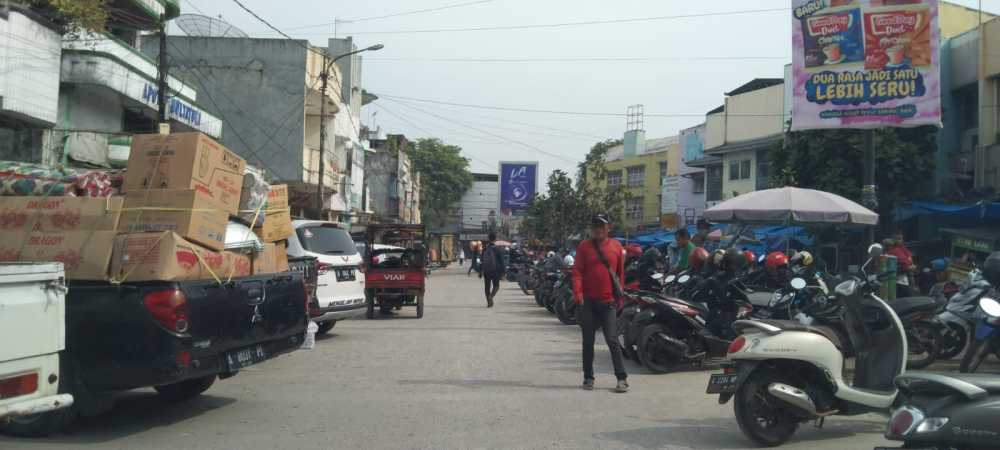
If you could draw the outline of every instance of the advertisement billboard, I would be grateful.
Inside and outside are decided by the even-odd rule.
[[[792,130],[846,128],[911,127],[925,125],[941,126],[939,50],[938,0],[792,0],[793,76]]]
[[[499,167],[500,196],[499,205],[502,215],[507,215],[523,213],[537,192],[538,178],[538,162],[500,162]]]

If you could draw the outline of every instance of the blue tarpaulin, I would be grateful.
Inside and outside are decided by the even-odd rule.
[[[814,245],[814,239],[803,227],[791,226],[756,226],[748,228],[758,243],[742,241],[737,245],[740,249],[745,248],[759,254],[774,251],[784,251],[789,240],[788,248],[795,249],[802,249]],[[662,249],[675,243],[674,231],[657,231],[650,233],[630,236],[627,242],[638,244],[644,248],[652,246]],[[722,229],[724,235],[728,230],[728,226],[716,227],[711,230]],[[692,225],[688,230],[692,235],[696,232]],[[618,240],[624,244],[625,240],[620,236]]]
[[[993,203],[981,202],[969,205],[953,205],[933,202],[912,201],[901,204],[893,212],[893,216],[896,222],[908,220],[919,216],[930,215],[940,216],[944,218],[951,219],[950,224],[955,225],[963,224],[967,226],[973,226],[992,221],[1000,221],[1000,203]]]

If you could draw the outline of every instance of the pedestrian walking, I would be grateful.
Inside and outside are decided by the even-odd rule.
[[[494,298],[500,287],[500,279],[505,271],[505,259],[503,255],[503,251],[495,245],[496,237],[495,233],[488,234],[488,242],[484,245],[480,273],[480,277],[484,279],[485,294],[488,308],[494,307]]]
[[[470,267],[467,273],[467,276],[471,276],[471,271],[477,271],[477,274],[480,270],[479,266],[480,264],[480,251],[478,244],[472,245],[472,253],[470,261]]]
[[[622,350],[616,338],[617,328],[616,324],[617,304],[624,293],[621,282],[624,278],[624,249],[618,241],[609,238],[610,220],[606,214],[595,214],[591,220],[591,239],[582,241],[577,248],[573,269],[573,287],[574,301],[578,305],[577,312],[582,331],[583,389],[591,391],[594,387],[594,375],[593,370],[594,348],[597,328],[601,328],[607,345],[611,354],[615,375],[618,381],[615,391],[621,393],[627,392],[629,387],[622,357]]]
[[[464,249],[465,248],[460,248],[458,256],[460,266],[464,265],[465,254]]]

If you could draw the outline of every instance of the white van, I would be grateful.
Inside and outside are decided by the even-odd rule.
[[[0,430],[20,436],[42,436],[58,431],[68,414],[61,413],[73,404],[74,398],[59,387],[67,384],[60,372],[60,352],[65,349],[65,301],[66,287],[62,263],[2,263],[0,267],[0,353]]]
[[[313,220],[293,220],[294,233],[288,240],[287,256],[294,257],[310,256],[319,259],[319,271],[317,293],[318,305],[312,305],[310,312],[313,321],[319,325],[318,335],[329,332],[337,321],[363,315],[366,311],[365,288],[365,276],[362,269],[363,259],[349,233],[342,225],[332,222]]]

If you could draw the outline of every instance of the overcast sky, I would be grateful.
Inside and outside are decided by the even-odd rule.
[[[702,122],[704,113],[723,103],[723,93],[757,77],[783,77],[783,65],[790,62],[790,19],[787,11],[693,17],[595,25],[488,31],[383,34],[373,32],[545,24],[787,8],[790,0],[482,0],[474,4],[428,12],[339,24],[338,37],[353,35],[360,46],[385,44],[384,50],[366,55],[363,78],[364,89],[374,93],[456,103],[529,109],[621,113],[623,117],[583,116],[483,110],[408,101],[409,107],[385,98],[363,110],[364,123],[373,122],[392,133],[403,133],[412,138],[434,136],[461,146],[472,160],[473,171],[494,173],[499,160],[539,160],[543,179],[555,168],[570,171],[598,138],[620,138],[626,127],[624,112],[630,104],[643,104],[647,113],[682,115],[668,118],[645,118],[646,138],[669,136]],[[242,0],[244,4],[287,33],[323,46],[334,30],[334,25],[308,26],[476,2],[472,0]],[[221,17],[255,37],[275,37],[266,27],[238,7],[232,0],[183,0],[182,10]],[[654,58],[632,61],[478,62],[429,61],[443,58],[478,59],[543,58]],[[984,10],[1000,10],[1000,0],[983,0]],[[977,0],[958,0],[962,4],[976,8]],[[412,107],[441,116],[436,118]]]

